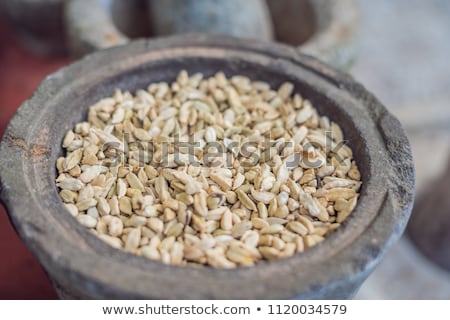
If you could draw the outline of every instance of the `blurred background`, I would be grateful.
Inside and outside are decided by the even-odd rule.
[[[326,62],[351,74],[379,99],[403,123],[411,142],[417,171],[416,202],[408,231],[389,253],[357,294],[356,299],[450,299],[450,36],[450,1],[446,0],[250,0],[246,1],[188,0],[1,0],[0,5],[0,138],[19,105],[29,97],[43,78],[54,71],[89,52],[128,42],[131,38],[160,36],[190,31],[220,33],[266,41],[280,41],[297,47],[300,51],[314,55]],[[52,299],[57,298],[43,270],[15,234],[4,209],[0,207],[0,299]]]

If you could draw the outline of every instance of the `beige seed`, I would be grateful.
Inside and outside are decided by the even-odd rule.
[[[110,207],[107,200],[104,198],[98,198],[97,208],[99,212],[100,215],[103,216],[108,215],[111,211]]]
[[[242,247],[232,246],[226,253],[226,257],[231,261],[244,266],[250,266],[254,264],[253,258],[251,254],[243,248]]]
[[[64,136],[63,147],[68,153],[55,161],[58,174],[56,182],[66,209],[109,245],[168,264],[233,268],[239,265],[250,266],[260,261],[288,257],[318,243],[339,227],[355,208],[361,186],[361,175],[349,146],[336,147],[344,138],[341,128],[325,116],[320,116],[310,101],[293,92],[294,84],[286,82],[273,91],[268,84],[237,75],[227,79],[224,73],[219,72],[214,77],[204,78],[202,74],[190,75],[184,70],[173,83],[152,83],[147,90],[138,90],[136,95],[118,90],[112,97],[101,100],[90,108],[87,121],[79,123]],[[212,142],[224,143],[226,154],[205,158]],[[248,143],[248,150],[260,158],[249,158],[240,153],[239,146]],[[194,149],[172,143],[178,141],[199,143]],[[297,159],[297,155],[319,163],[318,167]],[[328,149],[326,131],[332,131],[331,149],[337,154]],[[263,144],[266,137],[274,140],[270,147]]]
[[[198,261],[204,257],[205,256],[204,252],[200,249],[194,246],[190,245],[185,245],[184,248],[184,257],[188,260],[194,261]]]
[[[139,190],[139,191],[144,192],[144,186],[137,176],[133,173],[129,173],[128,175],[127,173],[126,179],[131,188],[133,188]]]
[[[68,171],[72,169],[80,163],[83,153],[83,149],[77,149],[68,155],[64,162],[63,167],[64,171]]]
[[[258,249],[263,257],[268,260],[273,260],[279,258],[280,254],[280,252],[276,249],[272,247],[264,246],[262,246],[258,248]]]
[[[69,190],[61,190],[61,192],[59,194],[61,198],[62,198],[64,202],[69,203],[73,203],[75,202],[77,198],[77,194],[76,193]]]
[[[184,254],[184,247],[182,243],[177,242],[173,244],[170,254],[170,260],[171,264],[173,264],[178,265],[182,263]]]
[[[249,221],[243,221],[234,225],[231,231],[231,235],[235,238],[240,238],[246,231],[251,229],[252,225],[253,224]]]
[[[272,193],[271,192],[257,191],[255,189],[251,189],[251,194],[256,201],[261,202],[265,204],[269,204],[272,199],[273,199],[275,195]]]
[[[105,234],[99,234],[98,237],[109,245],[115,248],[120,249],[122,246],[122,241],[118,238],[112,237]]]
[[[252,223],[252,224],[255,229],[261,229],[268,228],[270,226],[268,222],[266,220],[256,217],[255,217],[251,219]]]
[[[109,204],[111,212],[111,215],[115,215],[116,216],[120,215],[120,211],[118,198],[115,196],[109,200]]]
[[[69,203],[68,203],[64,204],[64,205],[71,215],[75,217],[77,216],[79,212],[77,206],[74,206],[76,205]]]
[[[66,178],[56,185],[62,189],[64,189],[72,191],[77,191],[81,189],[84,185],[81,181],[74,178]]]
[[[84,226],[88,228],[93,228],[95,227],[97,223],[97,219],[85,214],[81,214],[77,216],[77,220]]]
[[[222,190],[227,191],[231,189],[232,185],[232,179],[230,178],[225,177],[217,173],[211,173],[210,176],[211,179],[219,185],[222,189]]]
[[[125,243],[125,250],[130,251],[134,251],[138,248],[141,236],[141,232],[140,228],[135,228],[129,233]]]
[[[158,250],[152,247],[148,246],[145,246],[140,248],[141,252],[143,256],[153,260],[160,260],[161,258],[160,254]]]
[[[296,221],[292,221],[287,224],[287,228],[298,234],[302,236],[304,236],[308,234],[308,229],[301,223]]]
[[[207,252],[207,258],[208,264],[214,267],[228,269],[236,267],[236,264],[230,261],[220,253],[218,253],[212,250]]]
[[[201,216],[207,216],[208,212],[208,210],[206,198],[207,196],[205,192],[203,191],[200,192],[194,195],[194,203],[193,203],[196,213],[200,215]]]
[[[241,190],[237,190],[236,193],[238,198],[245,207],[253,211],[256,211],[257,209],[255,204],[248,196],[248,195]]]
[[[97,202],[95,199],[88,199],[77,203],[76,205],[79,211],[84,211],[90,208],[91,207],[96,206]]]
[[[328,190],[328,191],[326,195],[327,200],[330,201],[336,201],[340,199],[344,199],[347,200],[351,198],[355,197],[356,193],[354,190],[345,188],[336,188]]]
[[[124,196],[124,197],[119,198],[119,207],[120,211],[128,215],[131,215],[132,213],[132,207],[130,198]]]
[[[182,223],[176,223],[173,225],[167,230],[166,235],[166,236],[171,237],[171,236],[176,237],[180,236],[182,234],[184,226]]]
[[[122,220],[116,217],[112,217],[112,218],[108,224],[108,233],[113,237],[119,237],[123,232],[123,225]]]
[[[261,229],[261,234],[276,234],[280,232],[284,229],[283,225],[278,224],[274,224],[267,227]]]
[[[226,210],[223,214],[221,219],[221,223],[220,225],[223,230],[231,230],[233,226],[232,225],[232,214],[230,210]]]
[[[152,217],[148,219],[147,226],[151,229],[157,233],[162,233],[162,232],[164,228],[164,224],[160,219],[155,217]]]

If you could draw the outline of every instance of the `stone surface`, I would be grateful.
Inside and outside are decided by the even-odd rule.
[[[267,0],[272,17],[277,41],[280,41],[297,47],[303,52],[307,54],[312,55],[338,68],[346,70],[350,67],[357,53],[357,34],[359,27],[359,8],[356,0],[341,0],[337,1],[321,0]]]
[[[8,127],[0,146],[0,194],[15,228],[55,282],[70,296],[88,298],[167,298],[347,298],[352,296],[404,229],[411,208],[414,186],[414,172],[409,144],[400,125],[373,96],[349,77],[309,57],[300,55],[293,48],[216,36],[187,36],[150,41],[142,41],[96,53],[48,77],[29,101],[22,105]],[[55,172],[53,164],[62,151],[59,147],[64,132],[82,119],[89,105],[100,98],[111,94],[116,86],[128,91],[144,87],[150,82],[173,79],[182,67],[191,72],[200,71],[208,75],[220,69],[229,74],[238,73],[264,80],[275,86],[288,79],[325,114],[342,126],[363,175],[363,190],[356,210],[343,226],[324,242],[300,255],[287,259],[229,271],[225,270],[185,268],[167,266],[111,248],[91,234],[64,210],[54,185]],[[30,195],[24,202],[23,194]]]
[[[267,6],[264,0],[229,0],[225,1],[219,0],[167,0],[163,1],[155,0],[149,0],[149,19],[153,27],[155,34],[162,36],[184,33],[204,33],[230,35],[245,38],[264,40],[272,40],[273,36],[272,24]]]

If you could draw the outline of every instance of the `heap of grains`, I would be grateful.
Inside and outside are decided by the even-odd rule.
[[[289,257],[317,244],[339,227],[356,206],[361,179],[350,148],[343,143],[343,134],[339,126],[324,116],[320,116],[309,100],[294,92],[294,85],[286,82],[275,91],[266,83],[238,75],[228,79],[222,71],[207,79],[201,74],[189,75],[183,70],[172,85],[164,82],[151,84],[146,90],[138,90],[135,95],[117,90],[113,96],[99,101],[89,109],[88,121],[77,124],[64,138],[63,148],[68,152],[55,163],[59,174],[56,180],[60,195],[68,211],[83,225],[111,246],[168,264],[230,268],[253,265],[261,261]]]

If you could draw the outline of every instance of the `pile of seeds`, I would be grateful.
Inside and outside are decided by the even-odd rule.
[[[358,169],[352,158],[352,150],[343,143],[343,133],[337,124],[318,114],[310,102],[294,91],[293,83],[284,83],[275,91],[267,83],[236,75],[228,79],[220,72],[206,80],[202,74],[189,75],[182,70],[174,83],[155,83],[135,95],[117,90],[113,96],[102,100],[89,108],[88,122],[79,123],[64,137],[63,146],[67,154],[57,160],[58,175],[56,182],[67,209],[78,221],[111,246],[169,264],[184,265],[206,265],[219,268],[253,265],[260,261],[288,257],[317,244],[339,227],[356,206],[361,181]]]

